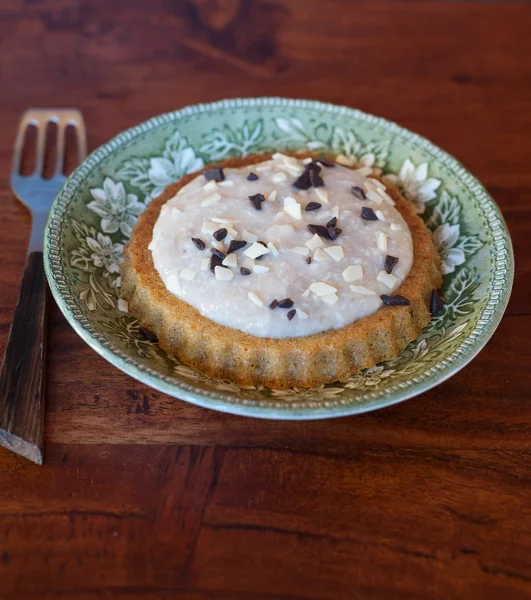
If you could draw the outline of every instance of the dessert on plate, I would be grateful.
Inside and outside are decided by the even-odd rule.
[[[274,154],[231,159],[186,176],[169,187],[141,214],[127,246],[122,271],[122,291],[130,313],[137,317],[141,325],[157,337],[162,348],[188,365],[203,370],[207,375],[243,384],[276,387],[307,387],[346,379],[354,373],[397,355],[426,326],[441,303],[436,291],[441,284],[440,259],[428,231],[409,203],[394,189],[372,175],[369,168],[352,169],[326,156]]]

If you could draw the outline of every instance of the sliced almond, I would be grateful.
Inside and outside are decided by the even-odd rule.
[[[392,223],[390,227],[392,231],[399,231],[401,230],[401,226],[399,224],[393,223]]]
[[[326,303],[330,305],[334,305],[339,299],[339,297],[334,293],[326,295],[320,297],[321,300]]]
[[[377,210],[373,212],[375,212],[375,214],[379,220],[384,221],[386,220],[384,215],[383,215],[382,211],[378,210]]]
[[[182,292],[181,284],[180,284],[178,275],[174,274],[169,276],[166,282],[166,286],[168,290],[172,293],[176,295],[180,295]]]
[[[121,298],[119,298],[117,303],[117,307],[119,311],[127,313],[128,311],[128,302],[125,300]]]
[[[338,154],[335,159],[335,160],[338,164],[351,167],[355,165],[356,161],[355,159],[351,158],[348,157],[343,154]]]
[[[367,200],[368,199],[377,204],[381,204],[383,200],[383,199],[380,194],[374,191],[370,190],[366,193]]]
[[[201,233],[202,232],[203,233],[212,235],[213,233],[219,229],[219,225],[213,222],[208,222],[206,221],[202,223]]]
[[[394,206],[395,204],[394,200],[383,190],[378,190],[378,194],[382,197],[383,200],[389,204]]]
[[[336,220],[339,216],[339,208],[340,207],[336,206],[331,209],[330,214],[331,216],[336,218]]]
[[[259,307],[263,307],[264,303],[260,297],[254,292],[248,292],[248,297],[253,303]]]
[[[310,157],[309,157],[302,159],[302,163],[305,165],[306,165],[312,162],[314,160]]]
[[[388,246],[387,237],[384,232],[380,232],[378,235],[377,242],[378,248],[383,251],[386,251]]]
[[[291,196],[287,196],[284,200],[283,205],[284,203],[284,207],[288,206],[289,205],[294,205],[298,204],[297,199]]]
[[[212,191],[217,189],[217,182],[212,180],[205,184],[202,189],[206,191]]]
[[[216,266],[215,269],[215,276],[217,280],[222,281],[230,281],[232,280],[234,275],[232,271],[230,269],[220,266]]]
[[[291,204],[284,207],[284,212],[286,213],[293,218],[297,220],[301,220],[302,218],[301,208],[300,204],[296,203],[297,204]]]
[[[324,251],[319,248],[317,249],[316,249],[314,254],[313,257],[314,261],[319,262],[321,263],[330,261],[331,259]]]
[[[270,249],[262,244],[257,242],[253,242],[251,246],[244,251],[244,255],[251,259],[255,259],[263,255],[270,253]]]
[[[313,282],[309,287],[310,291],[319,297],[327,295],[334,294],[337,292],[337,288],[334,287],[324,282]]]
[[[287,176],[286,173],[282,172],[279,172],[274,175],[273,174],[272,181],[275,183],[281,183],[286,181],[287,180]]]
[[[217,202],[222,198],[220,194],[216,192],[204,199],[201,205],[205,207],[209,206]]]
[[[355,172],[365,177],[367,177],[372,173],[372,169],[369,167],[362,167],[355,170]]]
[[[275,190],[273,190],[269,195],[267,199],[269,200],[267,201],[273,201],[275,200],[277,195],[277,191]]]
[[[335,246],[329,246],[324,249],[324,252],[330,256],[333,260],[337,262],[341,260],[344,256],[344,254],[343,247],[339,245]]]
[[[347,283],[363,278],[363,269],[361,265],[349,265],[342,273],[343,278]]]
[[[217,184],[221,187],[233,187],[234,185],[234,181],[232,180],[225,180],[220,182]]]
[[[308,256],[310,253],[310,252],[309,248],[305,247],[294,247],[289,249],[291,250],[291,251],[297,254],[304,256]]]
[[[324,244],[320,237],[316,234],[314,234],[314,236],[304,244],[312,251],[323,246]]]
[[[328,204],[329,202],[329,195],[328,191],[320,187],[319,188],[315,188],[315,193],[319,200],[324,204]]]
[[[234,223],[234,219],[232,219],[221,217],[212,217],[212,221],[217,223],[231,225]]]
[[[228,234],[232,236],[234,238],[236,238],[238,234],[238,232],[234,229],[232,227],[228,227],[227,230]]]
[[[232,268],[237,267],[238,262],[237,255],[235,252],[233,252],[229,254],[222,260],[222,265],[225,266],[230,267]]]
[[[186,268],[182,268],[179,274],[180,279],[182,279],[190,281],[194,280],[196,275],[196,271],[192,269]]]
[[[279,254],[279,252],[276,247],[272,242],[269,242],[267,245],[269,249],[274,256],[278,256]]]
[[[255,171],[258,172],[266,172],[271,170],[272,169],[272,165],[270,164],[266,164],[264,165],[260,165],[255,168]]]
[[[224,247],[223,242],[220,242],[216,240],[212,240],[211,243],[212,247],[222,252],[224,249]]]
[[[209,269],[210,263],[210,259],[208,258],[203,258],[201,261],[200,265],[200,269],[201,271],[205,271]]]
[[[270,268],[264,265],[259,265],[255,264],[253,268],[253,272],[256,274],[264,274],[270,271]]]
[[[398,280],[396,276],[387,273],[383,270],[382,270],[378,273],[377,280],[379,281],[384,284],[384,285],[390,289],[393,289],[396,284]]]
[[[349,286],[352,291],[361,295],[369,296],[374,295],[377,293],[364,286],[360,285],[352,285],[350,286]]]
[[[297,307],[296,312],[297,316],[301,319],[308,319],[308,314],[302,310],[298,308]]]
[[[311,292],[310,288],[307,288],[302,294],[303,297],[307,297],[309,296]]]

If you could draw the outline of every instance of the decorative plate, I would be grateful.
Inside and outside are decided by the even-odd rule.
[[[45,235],[45,266],[49,284],[59,306],[78,334],[96,351],[121,370],[156,389],[195,404],[237,414],[280,419],[311,419],[359,413],[397,403],[439,384],[467,364],[487,342],[500,321],[509,298],[513,277],[513,257],[509,235],[498,207],[480,183],[454,159],[427,140],[388,121],[349,108],[312,101],[277,98],[230,99],[211,104],[197,105],[154,118],[122,133],[92,153],[69,178],[52,206]],[[262,151],[300,148],[344,154],[355,164],[370,166],[397,184],[432,231],[443,262],[445,307],[398,357],[351,377],[348,381],[309,389],[270,390],[212,379],[178,361],[139,334],[137,320],[118,309],[121,253],[140,212],[169,184],[209,163]]]

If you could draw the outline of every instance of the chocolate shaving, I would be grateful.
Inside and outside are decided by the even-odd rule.
[[[224,176],[223,169],[220,167],[214,167],[203,173],[204,176],[207,181],[214,181],[219,182],[224,181],[225,177]]]
[[[361,200],[366,200],[366,196],[365,192],[361,187],[357,186],[353,186],[351,189],[352,194]]]
[[[247,180],[250,181],[255,181],[259,179],[259,177],[256,173],[252,172],[247,176]]]
[[[276,308],[279,304],[279,302],[275,299],[270,303],[269,308],[272,310]]]
[[[148,340],[154,342],[158,342],[158,338],[153,332],[148,329],[143,327],[139,327],[138,330],[140,334]]]
[[[305,261],[307,264],[311,264],[312,262],[312,257],[310,256],[308,256]]]
[[[247,245],[247,242],[243,240],[231,240],[231,241],[228,248],[227,254],[229,254],[238,250],[239,250]]]
[[[251,274],[251,270],[247,268],[243,267],[241,267],[240,270],[241,275],[246,276]]]
[[[377,221],[378,219],[373,209],[369,207],[362,207],[361,212],[361,218],[365,220],[372,221]]]
[[[433,317],[440,312],[444,306],[444,303],[439,294],[437,290],[433,289],[430,300],[430,311]]]
[[[212,255],[214,255],[221,259],[222,260],[224,259],[226,255],[221,251],[215,248],[212,248],[211,251]]]
[[[385,259],[384,265],[384,269],[387,274],[391,274],[393,270],[394,266],[395,267],[399,260],[398,258],[390,255],[387,255]]]
[[[316,202],[311,202],[305,207],[305,211],[312,211],[320,209],[322,205],[320,203]]]
[[[325,167],[332,168],[336,166],[333,162],[327,159],[322,157],[318,157],[315,162],[317,162],[321,164]]]
[[[342,232],[342,229],[335,227],[337,228],[328,228],[328,233],[331,240],[335,240]]]
[[[196,247],[200,250],[204,250],[206,246],[205,245],[205,244],[201,239],[197,238],[191,238],[192,241]]]
[[[322,169],[321,168],[317,163],[316,161],[312,161],[306,165],[304,166],[305,170],[310,171],[316,172],[318,174],[320,173]]]
[[[321,238],[329,240],[335,239],[330,236],[330,231],[325,227],[321,225],[309,224],[307,227],[311,233],[319,235]]]
[[[331,219],[326,223],[326,227],[329,228],[333,228],[336,226],[337,222],[337,217],[334,217]]]
[[[318,173],[317,171],[313,170],[309,170],[309,176],[311,184],[314,188],[320,187],[324,187],[324,182],[322,178]]]
[[[398,294],[393,296],[385,295],[381,295],[381,298],[384,304],[390,306],[407,306],[411,305],[410,300]]]
[[[290,299],[290,298],[286,298],[278,302],[278,307],[281,308],[291,308],[294,304],[293,300]]]
[[[307,190],[311,188],[312,184],[310,180],[309,174],[309,170],[306,170],[294,181],[293,186],[301,190]]]
[[[265,198],[263,194],[256,194],[248,197],[251,203],[256,210],[262,210],[262,206],[261,205],[265,200]]]
[[[227,235],[227,230],[226,228],[222,228],[216,231],[212,234],[214,238],[218,241],[222,241]]]
[[[303,190],[307,190],[312,187],[320,187],[324,186],[324,181],[319,175],[321,168],[316,162],[312,161],[306,165],[304,171],[295,181],[293,185],[299,189]]]
[[[212,254],[210,262],[210,269],[212,273],[215,273],[215,267],[218,266],[222,266],[222,258],[216,254]]]
[[[287,317],[290,322],[294,317],[296,313],[296,309],[292,309],[287,313]]]

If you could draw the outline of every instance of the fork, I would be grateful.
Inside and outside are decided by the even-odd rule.
[[[86,136],[83,117],[80,111],[73,109],[28,109],[23,115],[19,124],[14,150],[11,184],[15,196],[29,209],[32,219],[32,226],[27,258],[18,300],[9,334],[0,376],[0,444],[38,464],[42,464],[43,458],[44,392],[45,373],[46,319],[48,293],[43,264],[43,242],[45,225],[52,202],[67,179],[63,173],[66,154],[66,128],[72,125],[76,133],[78,161],[83,161],[86,155]],[[28,176],[21,175],[21,163],[26,131],[29,126],[35,126],[37,135],[34,172]],[[44,179],[43,174],[48,123],[55,123],[57,128],[57,149],[52,178]]]

